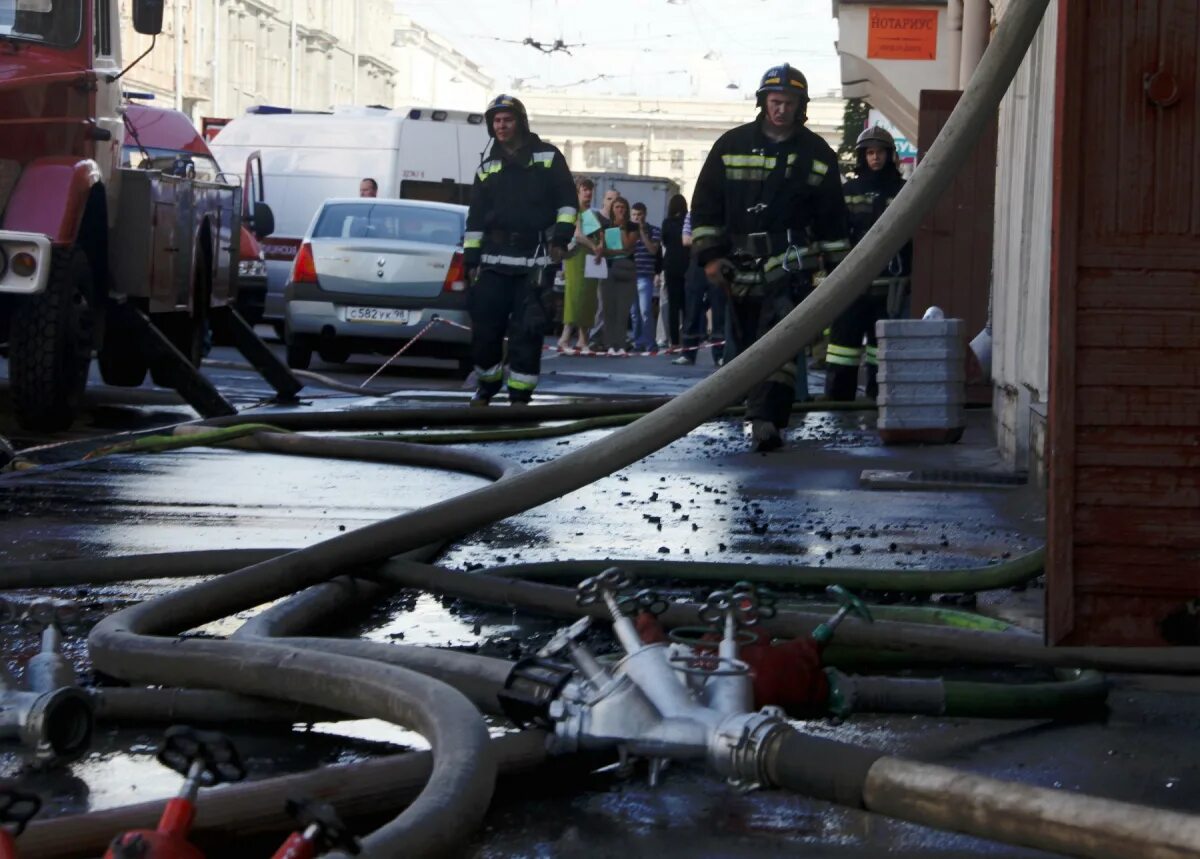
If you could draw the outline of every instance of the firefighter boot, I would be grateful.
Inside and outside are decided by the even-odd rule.
[[[825,396],[828,401],[851,402],[856,398],[858,378],[858,366],[828,365],[826,370],[825,385]]]
[[[778,427],[770,421],[759,419],[754,419],[751,425],[751,436],[754,452],[770,452],[783,446],[783,440]]]
[[[479,407],[488,406],[493,397],[499,392],[502,386],[502,380],[498,378],[493,381],[489,381],[479,380],[476,390],[470,401],[470,405],[474,407]]]
[[[870,363],[866,365],[865,374],[866,374],[865,385],[865,393],[868,398],[873,400],[877,398],[878,394],[878,364]]]

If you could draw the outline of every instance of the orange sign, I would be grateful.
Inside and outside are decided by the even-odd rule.
[[[938,10],[883,7],[870,7],[867,59],[896,60],[936,60],[938,19]]]

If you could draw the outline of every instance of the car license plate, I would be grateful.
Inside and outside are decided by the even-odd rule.
[[[346,321],[367,321],[400,324],[408,324],[410,315],[410,311],[406,309],[351,306],[346,308]]]

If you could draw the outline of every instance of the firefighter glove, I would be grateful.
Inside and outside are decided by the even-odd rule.
[[[727,291],[731,289],[735,268],[727,258],[716,258],[707,262],[704,267],[705,275],[710,283]]]

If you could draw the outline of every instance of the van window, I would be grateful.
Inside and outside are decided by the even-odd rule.
[[[464,216],[462,212],[391,204],[353,203],[341,203],[327,206],[322,211],[313,231],[312,238],[362,238],[425,242],[442,245],[455,246],[461,243],[464,230]]]
[[[415,180],[404,180],[401,185],[399,197],[403,199],[407,199],[468,205],[470,196],[470,186],[458,183],[448,182],[435,182]]]
[[[43,0],[39,2],[15,2],[11,0],[3,0],[0,4],[0,35],[16,40],[26,40],[64,48],[76,45],[79,41],[82,29],[82,11],[83,3],[79,0]]]
[[[189,175],[193,173],[195,179],[207,182],[216,182],[219,172],[215,159],[204,155],[180,150],[173,150],[154,147],[141,148],[126,144],[122,151],[122,166],[128,167],[133,166],[139,169],[158,170],[171,175]]]
[[[112,57],[111,23],[110,18],[110,6],[108,0],[95,0],[93,16],[94,24],[94,57]]]

